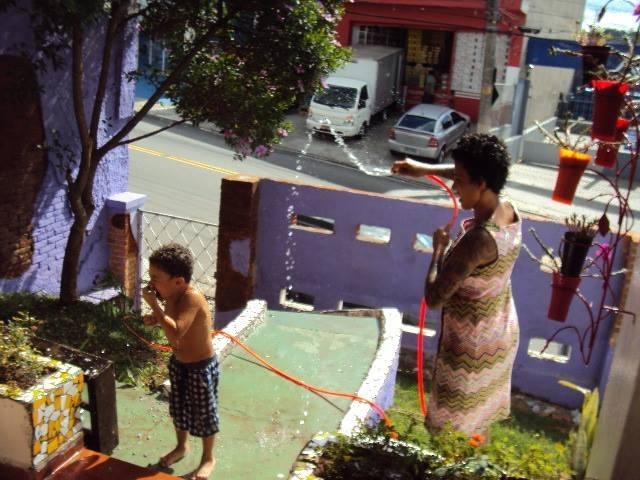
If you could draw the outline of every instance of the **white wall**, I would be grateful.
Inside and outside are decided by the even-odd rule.
[[[524,124],[525,129],[535,124],[535,121],[543,121],[555,115],[558,103],[559,95],[561,93],[565,95],[570,92],[574,74],[574,69],[542,66],[536,66],[531,69],[529,74],[530,84],[527,108]]]
[[[529,4],[525,26],[532,28],[539,28],[540,32],[537,35],[544,38],[555,39],[573,39],[575,34],[581,25],[585,6],[585,0],[529,0],[523,3]]]

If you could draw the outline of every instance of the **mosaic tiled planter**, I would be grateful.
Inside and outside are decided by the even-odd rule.
[[[11,478],[40,479],[47,475],[49,465],[60,460],[64,453],[77,446],[82,445],[83,429],[80,414],[81,395],[84,385],[83,371],[78,367],[45,357],[39,357],[42,361],[57,369],[32,388],[22,390],[0,385],[0,431],[5,432],[0,438],[0,478],[7,471],[13,472]]]

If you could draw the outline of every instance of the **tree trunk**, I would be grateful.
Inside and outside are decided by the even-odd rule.
[[[60,301],[64,304],[75,303],[79,299],[77,284],[80,265],[80,259],[87,226],[95,209],[93,201],[93,185],[96,169],[101,157],[91,153],[90,148],[83,148],[81,155],[81,161],[76,179],[67,178],[68,186],[68,199],[74,219],[70,229],[65,250],[60,282]]]
[[[72,224],[66,244],[61,276],[60,293],[60,301],[64,304],[70,304],[78,301],[78,294],[77,281],[79,272],[80,256],[84,241],[85,233],[89,217],[85,215],[75,215],[73,224]]]

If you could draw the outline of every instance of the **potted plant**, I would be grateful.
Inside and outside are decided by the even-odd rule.
[[[559,159],[558,170],[556,181],[552,195],[552,199],[561,203],[572,204],[575,193],[580,179],[591,159],[591,155],[588,153],[591,143],[586,137],[581,134],[576,134],[572,132],[577,122],[570,121],[569,116],[565,116],[561,123],[551,133],[538,122],[536,124],[543,134],[548,142],[558,145],[558,155]]]
[[[618,118],[616,121],[616,128],[615,137],[610,141],[603,141],[599,142],[597,153],[595,159],[595,164],[599,166],[610,168],[615,167],[619,149],[625,138],[625,133],[631,123],[629,119],[623,118]]]
[[[565,322],[572,300],[576,293],[581,280],[581,275],[588,252],[591,246],[600,221],[596,219],[588,220],[586,216],[573,213],[565,219],[566,230],[560,244],[558,255],[540,239],[534,229],[529,229],[533,236],[544,252],[543,256],[539,258],[534,255],[525,244],[522,245],[531,258],[540,264],[542,269],[552,274],[552,292],[547,315],[549,319]]]
[[[582,271],[587,255],[597,231],[598,223],[598,218],[587,219],[585,215],[580,215],[573,213],[564,219],[567,227],[562,240],[560,249],[560,256],[561,262],[560,273],[565,276],[578,277]]]
[[[617,129],[617,122],[623,103],[625,95],[629,88],[629,84],[623,80],[593,79],[592,83],[594,90],[592,125],[591,137],[605,141],[616,141]]]
[[[0,440],[0,451],[4,452],[0,464],[0,471],[10,471],[20,478],[43,478],[49,475],[54,467],[67,455],[83,445],[83,433],[80,404],[84,383],[83,371],[78,367],[42,355],[31,344],[32,333],[29,328],[11,320],[0,321],[0,431],[13,433]]]
[[[604,68],[610,52],[610,48],[605,43],[610,39],[604,28],[595,24],[591,24],[588,29],[582,29],[575,35],[576,41],[581,45],[582,68],[583,66],[582,80],[582,84],[590,84],[592,80],[606,75]]]

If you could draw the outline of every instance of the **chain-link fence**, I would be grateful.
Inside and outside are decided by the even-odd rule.
[[[148,258],[152,251],[163,245],[172,242],[181,244],[190,249],[194,256],[194,267],[192,283],[199,288],[211,304],[215,296],[215,276],[217,249],[218,225],[190,219],[145,210],[141,210],[138,219],[138,230],[142,236],[140,244],[140,270],[143,284],[148,281]]]

